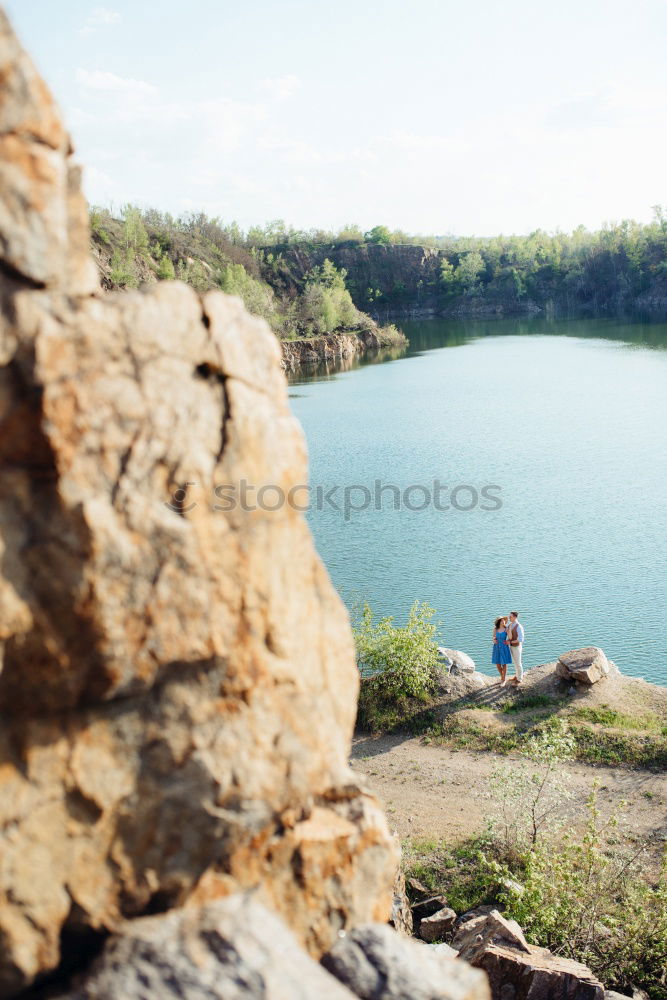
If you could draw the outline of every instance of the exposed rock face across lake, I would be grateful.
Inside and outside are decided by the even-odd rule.
[[[0,996],[9,996],[61,962],[61,942],[74,953],[88,933],[118,928],[127,917],[206,902],[248,886],[285,920],[315,956],[330,946],[340,927],[389,917],[396,853],[380,809],[347,766],[358,676],[346,614],[317,556],[303,518],[289,505],[279,512],[213,511],[214,486],[241,479],[286,487],[306,480],[303,435],[290,413],[277,342],[264,323],[249,316],[238,301],[214,292],[201,299],[192,289],[172,282],[141,292],[100,296],[88,250],[86,211],[67,138],[51,98],[0,12],[0,175],[4,189],[0,225],[1,362],[0,497],[2,672],[0,676],[0,894]]]
[[[397,331],[393,330],[389,335],[379,327],[361,329],[348,333],[334,333],[307,339],[280,342],[283,370],[289,374],[318,371],[330,365],[340,368],[361,355],[377,358],[383,357],[387,351],[394,356],[404,351],[407,346],[407,339]]]
[[[377,334],[370,330],[363,330],[356,333],[327,335],[316,338],[281,342],[282,366],[286,372],[294,373],[301,369],[326,362],[343,361],[367,350],[380,348],[381,343]]]

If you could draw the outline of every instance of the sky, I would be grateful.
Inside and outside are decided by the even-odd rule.
[[[667,2],[660,0],[320,0],[108,0],[108,6],[82,0],[5,0],[5,10],[61,105],[84,171],[85,191],[91,203],[117,208],[129,202],[178,214],[201,210],[245,227],[281,218],[299,228],[338,228],[354,222],[365,230],[379,224],[414,234],[488,235],[599,226],[628,217],[647,222],[654,204],[667,204]]]

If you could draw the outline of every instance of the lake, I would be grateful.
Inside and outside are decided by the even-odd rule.
[[[644,324],[613,320],[555,321],[518,319],[486,321],[423,321],[402,323],[411,345],[401,358],[363,358],[347,371],[317,372],[290,380],[291,404],[308,440],[312,492],[308,517],[318,550],[348,607],[365,598],[376,613],[404,620],[413,601],[425,601],[437,610],[441,644],[468,652],[481,670],[492,674],[490,633],[496,615],[518,609],[526,630],[524,667],[552,661],[563,651],[590,644],[600,646],[624,673],[667,685],[667,534],[665,530],[667,398],[667,324]]]

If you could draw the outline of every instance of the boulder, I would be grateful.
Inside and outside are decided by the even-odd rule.
[[[466,697],[479,691],[492,684],[494,680],[480,672],[466,673],[453,672],[447,673],[443,668],[436,668],[434,675],[435,684],[438,694],[447,696],[447,700],[451,701]]]
[[[413,919],[412,912],[406,889],[406,879],[400,867],[397,871],[393,887],[393,897],[391,914],[389,923],[393,928],[399,932],[411,936],[413,929]]]
[[[362,1000],[488,1000],[489,995],[486,977],[466,964],[411,939],[399,937],[391,928],[381,925],[364,925],[347,932],[322,959],[323,966]]]
[[[604,1000],[604,988],[587,967],[580,963],[554,955],[546,949],[528,944],[519,925],[513,921],[504,919],[497,911],[469,920],[460,927],[452,941],[452,947],[458,950],[459,957],[487,972],[493,1000]]]
[[[429,896],[429,889],[424,884],[414,877],[406,877],[406,886],[414,893],[421,896]]]
[[[412,912],[413,920],[418,924],[421,920],[431,916],[447,906],[446,898],[442,895],[431,895],[424,899],[417,902],[412,905]]]
[[[443,942],[435,944],[429,944],[429,949],[440,958],[455,958],[458,956],[458,952],[448,944]]]
[[[107,296],[99,292],[89,254],[86,208],[66,133],[46,88],[0,12],[0,180],[0,603],[0,997],[9,996],[76,955],[76,940],[120,929],[128,918],[204,903],[247,888],[283,916],[299,940],[318,958],[348,925],[389,919],[397,855],[381,809],[347,766],[359,680],[347,615],[315,551],[304,517],[287,499],[291,489],[307,481],[306,446],[290,410],[277,340],[264,322],[247,314],[240,300],[215,292],[202,296],[176,281]],[[252,488],[244,503],[237,490],[243,481]]]
[[[353,1000],[353,994],[304,952],[286,926],[271,912],[249,897],[238,894],[200,908],[186,908],[164,915],[141,918],[127,923],[121,934],[111,937],[89,971],[66,993],[57,1000],[193,1000],[282,1000],[288,996],[291,1000]]]
[[[567,682],[574,682],[590,686],[607,676],[610,672],[610,667],[606,655],[599,647],[590,646],[580,649],[572,650],[560,655],[556,670],[557,674]]]
[[[466,923],[480,916],[484,916],[494,912],[499,912],[496,904],[484,904],[467,911],[466,911],[458,916],[455,925],[457,928]]]
[[[444,647],[438,647],[439,659],[441,663],[449,668],[450,672],[463,674],[475,672],[475,663],[469,655],[463,652]]]
[[[421,939],[427,942],[433,942],[441,940],[453,927],[456,920],[456,912],[447,906],[430,916],[423,918],[419,924],[419,935]]]
[[[460,953],[475,953],[479,947],[485,948],[490,944],[508,946],[530,954],[530,947],[526,941],[522,929],[516,921],[503,917],[497,909],[492,909],[489,913],[481,915],[463,923],[458,929],[452,944]]]

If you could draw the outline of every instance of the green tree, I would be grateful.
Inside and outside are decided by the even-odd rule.
[[[497,768],[492,772],[489,783],[493,808],[489,822],[489,832],[499,839],[505,854],[530,849],[563,817],[565,807],[570,797],[567,783],[562,776],[562,763],[575,755],[575,742],[567,727],[559,718],[552,724],[527,740],[522,751],[524,760],[518,760],[509,768],[505,766]]]
[[[367,241],[378,244],[388,246],[392,244],[392,235],[388,227],[379,225],[374,227],[365,234]]]
[[[157,276],[158,280],[173,280],[175,277],[175,269],[172,261],[167,254],[163,254],[159,260],[157,272]]]
[[[343,268],[339,271],[327,257],[320,267],[313,268],[306,277],[306,282],[301,301],[301,319],[307,331],[319,334],[328,334],[338,329],[354,327],[359,321],[359,314],[345,285],[346,272]]]
[[[481,254],[478,250],[473,250],[463,255],[460,260],[454,272],[454,278],[466,294],[472,294],[476,291],[478,286],[477,281],[480,274],[485,268],[484,260]]]
[[[229,263],[220,270],[217,282],[219,287],[226,293],[240,297],[243,301],[248,311],[267,320],[275,328],[277,317],[273,291],[268,285],[248,274],[241,263]]]
[[[141,211],[136,207],[128,204],[123,208],[122,213],[124,223],[122,240],[124,248],[131,251],[136,255],[148,258],[149,240],[147,232],[143,223]]]
[[[111,256],[109,278],[113,285],[122,288],[138,288],[139,281],[135,266],[135,255],[131,249],[116,248]]]

